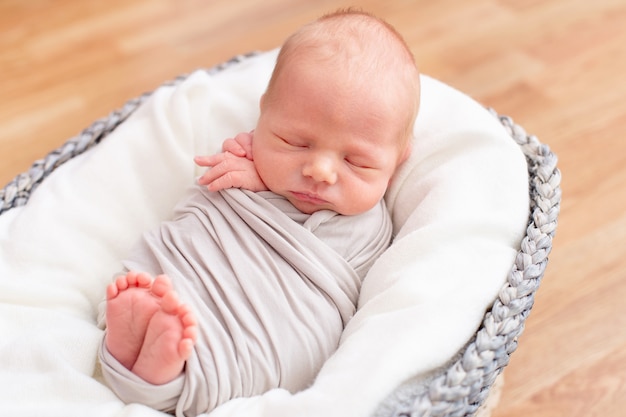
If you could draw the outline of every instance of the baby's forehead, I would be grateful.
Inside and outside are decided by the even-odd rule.
[[[366,45],[363,50],[353,49],[341,49],[346,40],[314,43],[308,47],[290,49],[288,54],[283,55],[274,82],[267,91],[272,95],[271,89],[281,85],[282,94],[289,94],[295,85],[307,84],[318,92],[306,92],[312,94],[325,94],[338,97],[346,108],[352,108],[354,119],[373,119],[374,124],[382,122],[400,126],[405,130],[411,128],[406,126],[414,119],[416,111],[416,103],[419,99],[419,85],[414,76],[414,65],[397,57],[392,58],[380,50],[380,46]]]

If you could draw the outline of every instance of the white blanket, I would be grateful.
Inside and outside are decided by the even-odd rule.
[[[13,209],[0,217],[0,414],[15,416],[113,416],[152,417],[162,414],[138,404],[125,405],[100,381],[95,355],[103,333],[96,325],[97,307],[107,284],[138,236],[168,217],[187,186],[202,172],[191,163],[194,155],[216,152],[224,138],[252,129],[258,116],[258,100],[268,80],[277,52],[272,50],[214,75],[197,71],[178,87],[162,87],[101,144],[58,169],[39,187],[25,207]],[[344,331],[338,351],[326,362],[312,387],[295,394],[277,388],[257,397],[229,401],[212,412],[211,416],[279,417],[284,416],[368,416],[397,385],[416,375],[424,375],[447,362],[470,339],[506,278],[525,228],[528,212],[528,186],[525,158],[495,118],[470,98],[431,78],[423,77],[422,104],[415,131],[417,137],[411,158],[401,169],[386,196],[398,238],[380,258],[363,281],[358,310]]]

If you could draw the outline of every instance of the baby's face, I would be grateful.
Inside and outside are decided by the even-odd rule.
[[[407,153],[401,139],[405,132],[406,116],[393,109],[384,91],[371,91],[367,89],[345,89],[345,81],[312,65],[294,64],[285,67],[276,81],[270,97],[264,97],[261,107],[261,115],[253,138],[253,155],[259,175],[270,190],[285,197],[299,210],[306,213],[327,209],[346,215],[362,213],[375,206],[383,196],[396,169]]]

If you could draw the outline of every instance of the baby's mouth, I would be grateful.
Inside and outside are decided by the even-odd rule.
[[[317,205],[329,203],[327,201],[315,194],[304,192],[298,192],[292,191],[291,193],[297,200],[308,203]]]

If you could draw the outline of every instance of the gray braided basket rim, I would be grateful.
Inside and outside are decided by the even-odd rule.
[[[521,148],[526,157],[529,172],[530,214],[526,233],[506,282],[490,310],[485,314],[482,324],[472,339],[453,361],[429,380],[426,387],[413,395],[408,402],[398,403],[389,415],[396,417],[420,416],[457,417],[474,415],[485,401],[496,378],[508,363],[511,355],[517,348],[517,341],[524,328],[524,324],[534,303],[534,298],[544,274],[556,229],[561,200],[560,173],[556,166],[557,158],[547,145],[540,143],[536,137],[528,134],[509,117],[500,115],[491,109],[487,109],[496,117]],[[0,215],[12,208],[25,205],[36,188],[59,166],[97,145],[139,108],[153,92],[148,92],[126,102],[122,107],[110,113],[107,117],[97,120],[77,135],[33,164],[29,170],[18,175],[0,191]],[[223,63],[204,70],[210,73],[218,72],[260,53],[252,52],[244,55],[239,55]],[[161,85],[177,85],[189,76],[185,74]]]
[[[489,394],[489,390],[509,362],[511,354],[516,350],[518,341],[534,303],[535,296],[545,272],[557,226],[561,200],[561,174],[557,166],[557,157],[547,145],[541,143],[536,136],[528,134],[508,116],[499,115],[492,109],[487,109],[499,121],[523,151],[528,164],[530,203],[529,218],[526,232],[506,281],[475,335],[452,362],[428,379],[426,388],[414,388],[415,394],[406,402],[399,403],[388,415],[395,417],[465,417],[474,416],[485,402]]]

